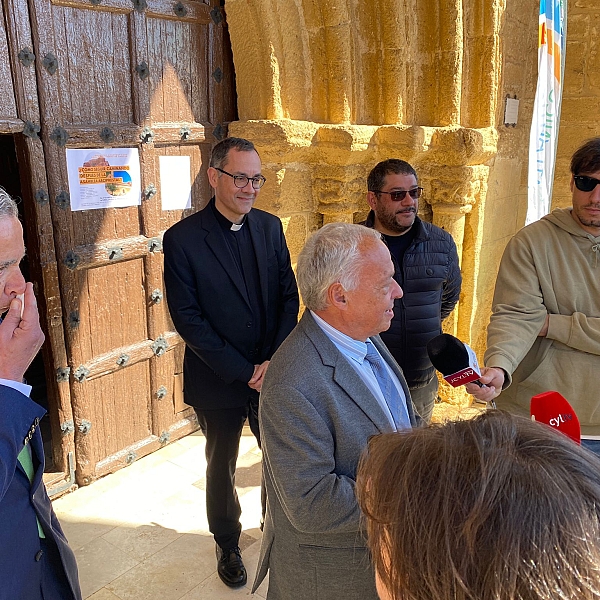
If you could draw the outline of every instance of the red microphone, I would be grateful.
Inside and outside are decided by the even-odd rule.
[[[579,420],[574,410],[568,401],[559,393],[555,391],[549,391],[531,397],[530,412],[532,420],[544,423],[556,429],[569,437],[579,444],[581,443],[581,436]]]

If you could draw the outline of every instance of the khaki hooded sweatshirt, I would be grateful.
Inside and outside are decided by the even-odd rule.
[[[584,231],[572,217],[570,208],[555,210],[549,215],[519,231],[508,243],[501,262],[494,294],[493,311],[488,329],[488,344],[483,363],[489,367],[500,367],[508,373],[505,388],[496,401],[499,408],[528,417],[531,396],[550,390],[558,391],[570,402],[579,418],[583,435],[600,436],[600,387],[597,380],[600,375],[600,239]],[[550,317],[547,337],[538,337],[548,313]]]

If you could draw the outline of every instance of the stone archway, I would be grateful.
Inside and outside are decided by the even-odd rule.
[[[424,190],[423,217],[450,231],[460,250],[464,281],[463,292],[457,312],[444,327],[482,350],[497,262],[507,240],[523,224],[526,195],[526,164],[528,132],[537,71],[537,3],[512,0],[333,0],[317,2],[313,0],[227,0],[225,7],[230,28],[237,82],[239,121],[231,125],[230,133],[250,138],[259,146],[268,178],[275,182],[261,196],[261,206],[282,216],[293,254],[301,248],[308,234],[326,221],[358,221],[366,214],[366,174],[377,161],[394,156],[408,160],[417,168]],[[506,96],[517,97],[525,108],[515,129],[502,124]],[[460,403],[462,394],[445,393]]]

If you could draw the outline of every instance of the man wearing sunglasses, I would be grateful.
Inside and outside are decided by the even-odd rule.
[[[600,445],[600,401],[595,378],[600,368],[600,138],[594,138],[583,144],[573,155],[571,161],[571,178],[572,208],[556,208],[552,213],[520,230],[507,245],[500,266],[493,301],[493,312],[488,329],[487,345],[481,382],[489,386],[483,389],[469,383],[467,390],[479,399],[488,401],[498,396],[497,407],[528,416],[530,400],[533,395],[550,390],[558,391],[572,404],[580,420],[583,444],[596,451]]]
[[[261,160],[253,144],[243,138],[226,138],[214,147],[207,173],[214,195],[205,208],[172,226],[164,235],[164,275],[168,306],[175,328],[186,343],[183,369],[185,402],[194,407],[201,428],[206,438],[206,499],[209,528],[216,542],[218,576],[229,587],[243,586],[248,579],[239,548],[241,508],[235,488],[235,469],[242,429],[246,418],[260,445],[258,422],[258,397],[271,356],[296,325],[299,306],[298,293],[280,218],[252,207],[265,181],[261,171]]]
[[[381,337],[402,369],[408,384],[413,402],[424,421],[430,421],[438,389],[438,380],[426,350],[427,341],[441,333],[441,322],[451,313],[459,298],[462,283],[456,246],[451,236],[439,227],[421,220],[417,215],[419,201],[423,188],[419,187],[416,170],[404,160],[388,159],[377,164],[369,174],[367,200],[372,210],[363,224],[380,232],[391,253],[395,271],[394,277],[404,292],[404,297],[395,300],[393,320],[389,329],[381,333]]]

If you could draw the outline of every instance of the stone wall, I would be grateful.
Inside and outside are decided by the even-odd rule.
[[[528,140],[537,74],[538,0],[266,0],[226,0],[225,6],[231,37],[237,81],[239,121],[230,125],[230,134],[251,138],[258,146],[268,181],[257,205],[281,216],[294,259],[311,231],[330,221],[358,222],[366,216],[366,175],[376,162],[391,157],[404,158],[416,167],[425,190],[420,207],[420,215],[451,232],[459,248],[464,284],[458,310],[445,324],[446,330],[460,336],[482,355],[497,267],[506,242],[524,223],[526,210]],[[561,141],[560,152],[569,154],[582,137],[575,130],[575,105],[583,93],[592,113],[598,115],[600,75],[596,41],[600,22],[600,0],[570,0],[572,39],[567,55],[567,92],[564,113],[574,120]],[[506,96],[520,99],[518,126],[506,127],[503,123]],[[467,400],[461,391],[444,389],[443,395],[448,402],[463,403]],[[591,115],[585,125],[591,131],[599,126]]]

